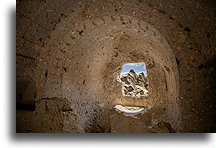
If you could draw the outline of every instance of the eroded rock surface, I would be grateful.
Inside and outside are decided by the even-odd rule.
[[[144,76],[144,73],[136,74],[133,69],[129,71],[130,72],[119,76],[118,81],[122,83],[122,91],[123,95],[128,96],[130,96],[136,98],[140,98],[142,96],[147,96],[148,94],[148,85],[149,85],[147,77]]]

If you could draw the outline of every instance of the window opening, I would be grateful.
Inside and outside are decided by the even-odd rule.
[[[118,82],[122,83],[122,92],[123,96],[130,96],[134,98],[139,98],[148,96],[148,90],[149,82],[147,76],[147,72],[145,63],[128,63],[123,65],[122,70],[120,74],[117,78]]]

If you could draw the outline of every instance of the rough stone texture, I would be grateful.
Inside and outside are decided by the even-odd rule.
[[[17,45],[17,87],[22,90],[17,93],[17,98],[22,94],[24,100],[33,100],[34,108],[29,109],[28,103],[17,107],[17,132],[76,132],[80,133],[91,132],[216,132],[215,119],[215,26],[215,5],[213,0],[158,0],[154,1],[146,0],[94,0],[90,1],[82,0],[23,0],[17,2],[17,31],[16,35]],[[122,65],[126,63],[137,63],[144,62],[148,71],[149,87],[148,97],[138,100],[127,96],[123,96],[121,90],[121,84],[116,81]],[[149,112],[142,115],[137,119],[125,116],[121,113],[116,112],[113,107],[118,104],[137,106],[146,106],[152,108]],[[25,88],[23,84],[30,84]],[[28,91],[33,87],[35,91]]]
[[[123,75],[118,76],[117,81],[120,81],[118,82],[122,83],[122,92],[123,96],[130,96],[134,98],[139,98],[144,96],[148,96],[148,85],[149,87],[148,79],[149,78],[145,77],[143,72],[137,75],[133,69],[132,68],[129,72]]]

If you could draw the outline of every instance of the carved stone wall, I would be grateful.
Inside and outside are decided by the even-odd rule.
[[[17,99],[27,97],[23,100],[33,99],[31,107],[27,107],[18,101],[17,106],[17,132],[76,132],[80,133],[91,132],[215,132],[215,63],[215,31],[214,0],[158,0],[154,1],[148,0],[114,0],[110,1],[102,0],[60,0],[19,0],[17,4],[16,60],[17,64]],[[121,85],[117,80],[122,65],[126,63],[137,63],[144,62],[148,70],[149,88],[148,96],[144,99],[135,99],[129,96],[122,96]],[[138,119],[128,117],[114,110],[114,106],[118,104],[150,107],[152,109],[146,113],[138,115]]]

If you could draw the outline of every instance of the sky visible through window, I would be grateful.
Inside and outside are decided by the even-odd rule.
[[[124,64],[123,67],[122,72],[121,70],[121,75],[128,73],[131,69],[133,69],[137,75],[143,72],[146,77],[147,75],[146,64],[144,63],[126,63],[128,64]]]

